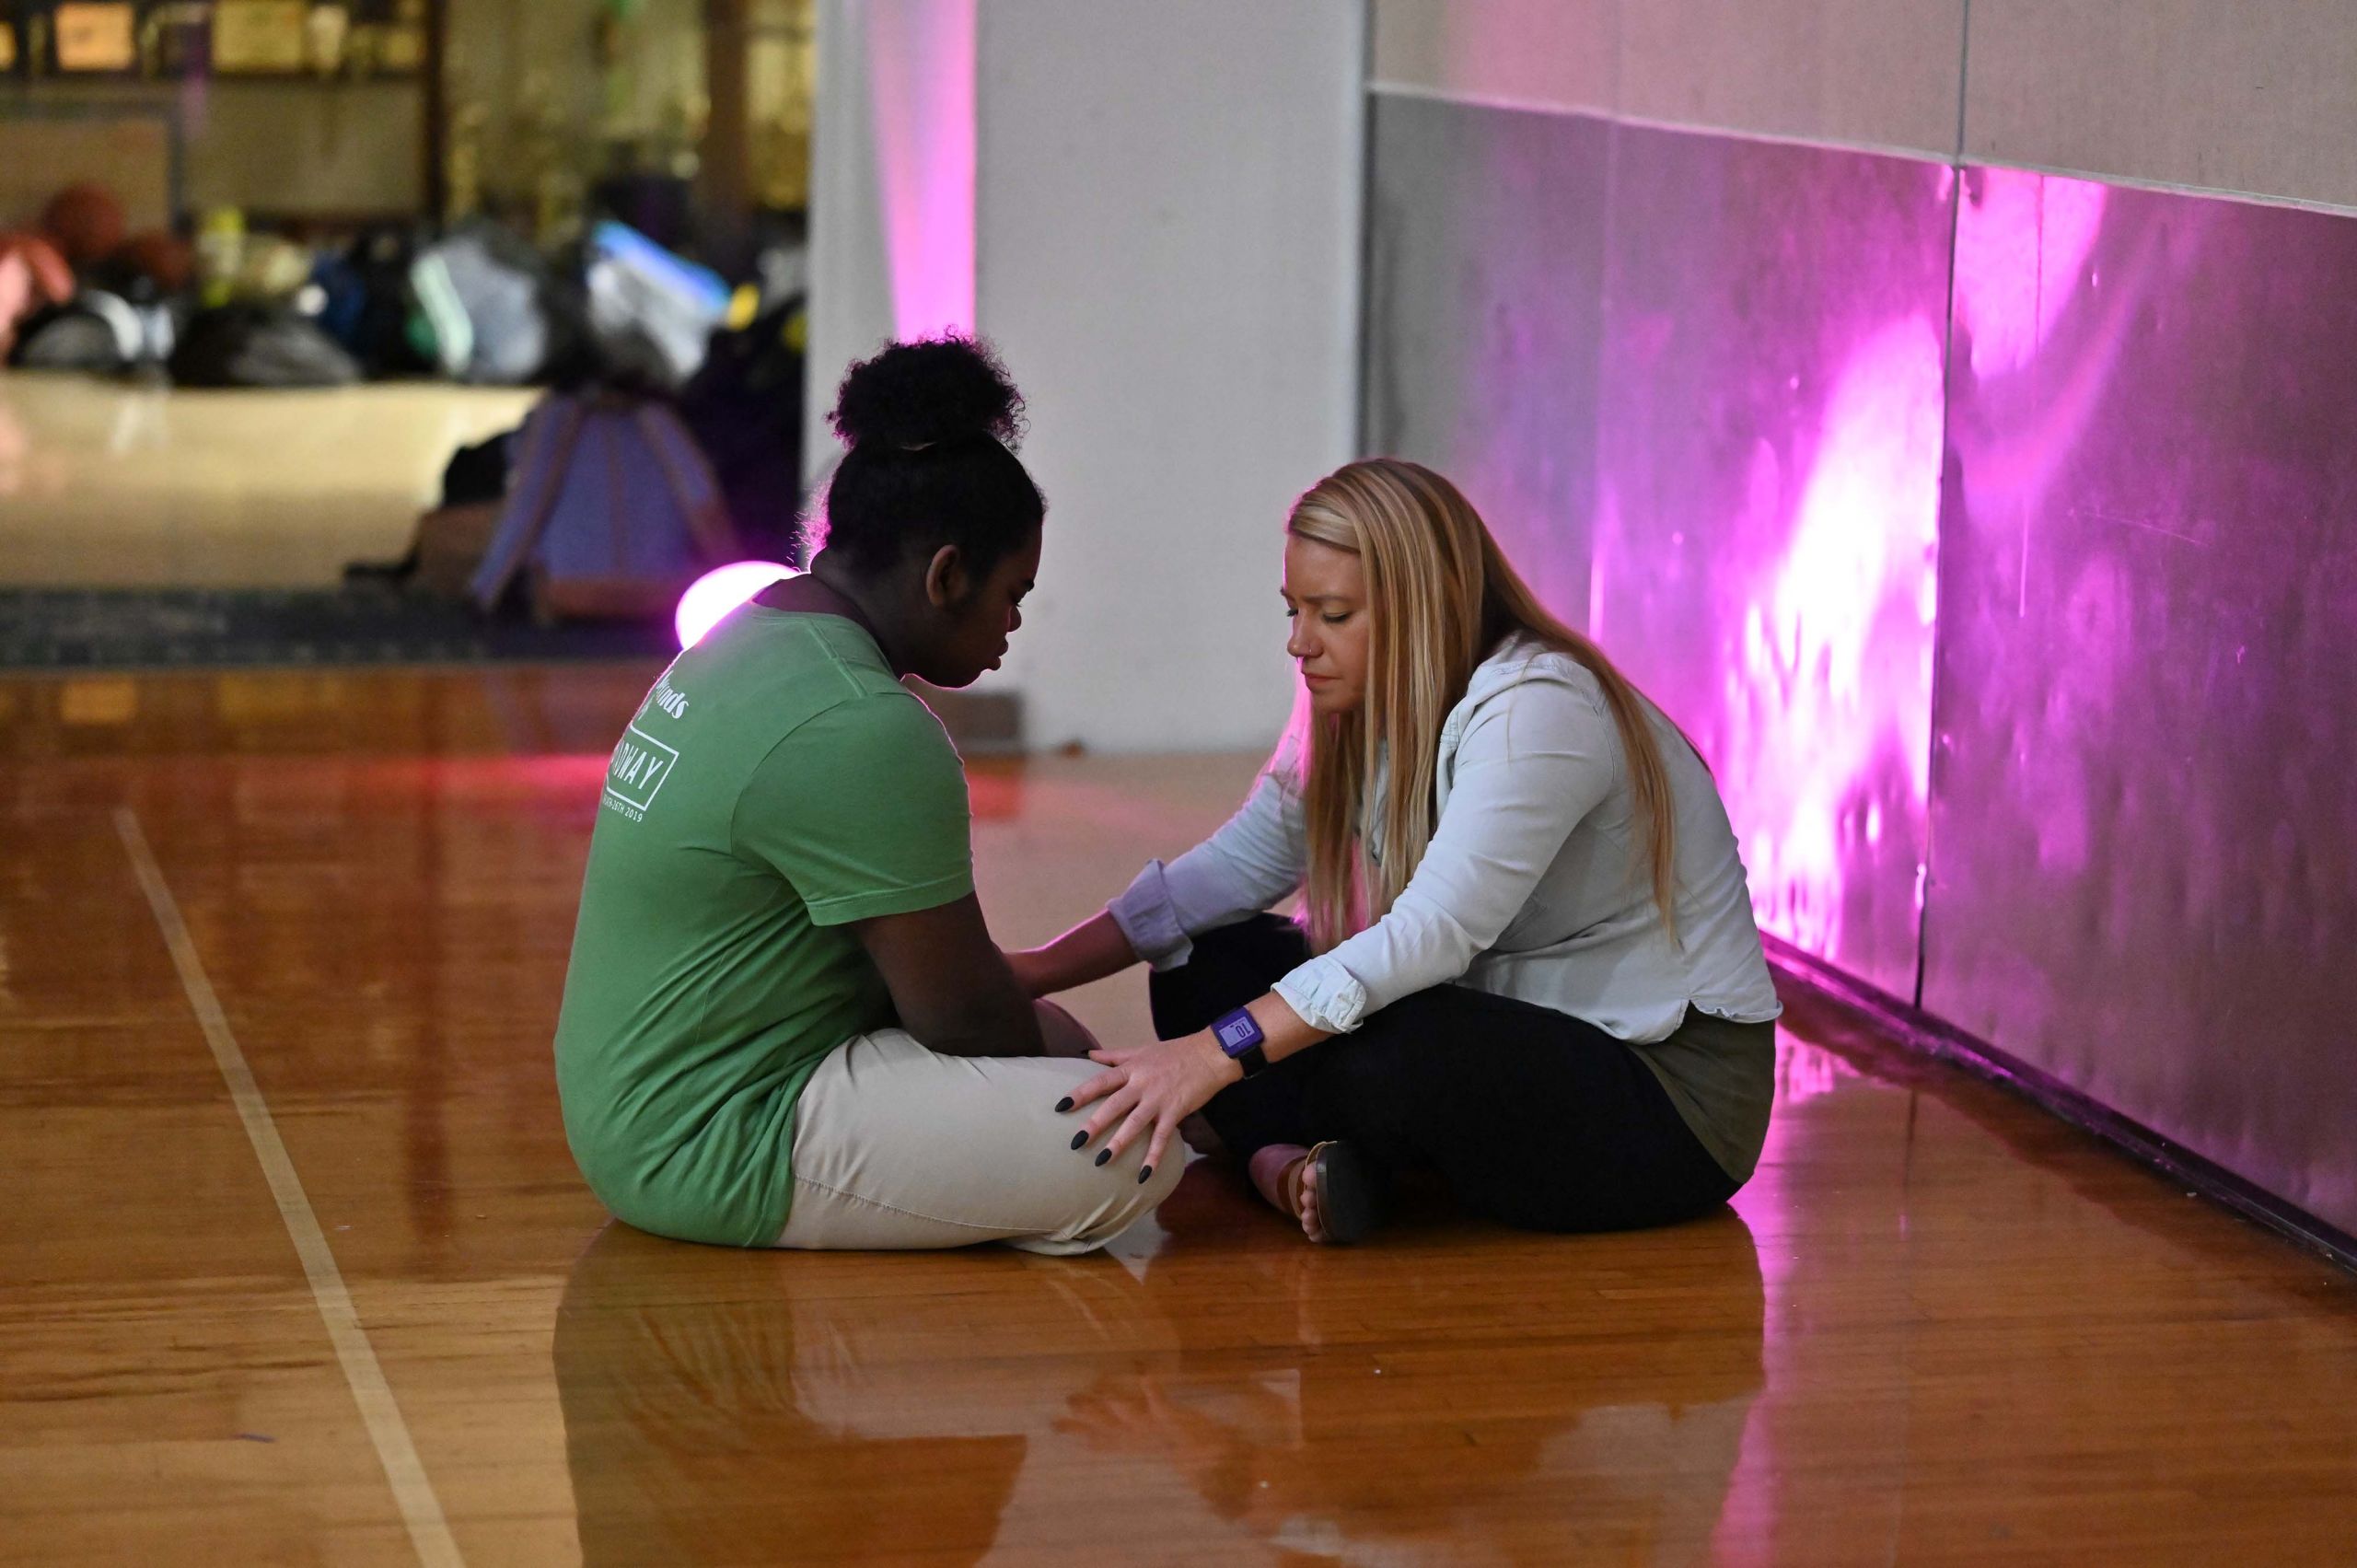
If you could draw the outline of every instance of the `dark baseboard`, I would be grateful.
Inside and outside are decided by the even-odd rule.
[[[1025,748],[1021,695],[1008,692],[979,693],[932,687],[912,678],[905,683],[934,712],[963,756],[1003,756],[1020,753]]]
[[[1864,1015],[1908,1049],[1956,1064],[2022,1096],[2061,1119],[2119,1147],[2193,1191],[2352,1273],[2357,1273],[2357,1239],[2156,1132],[2130,1120],[2067,1084],[1864,981],[1850,976],[1773,935],[1762,937],[1771,962],[1781,972],[1844,1007]]]
[[[335,588],[0,588],[0,670],[75,674],[104,670],[187,672],[245,668],[632,660],[667,661],[678,649],[668,618],[539,625],[520,616],[485,616],[461,602],[367,580]]]

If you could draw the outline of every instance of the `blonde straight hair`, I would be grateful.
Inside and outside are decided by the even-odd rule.
[[[1309,848],[1305,907],[1312,946],[1320,953],[1383,917],[1415,873],[1435,830],[1434,794],[1441,727],[1480,663],[1505,637],[1518,631],[1568,655],[1594,675],[1610,709],[1625,753],[1654,901],[1675,942],[1675,832],[1670,784],[1643,697],[1596,645],[1548,612],[1508,562],[1472,505],[1446,477],[1405,459],[1377,459],[1350,463],[1320,482],[1296,501],[1286,531],[1360,556],[1367,587],[1370,640],[1366,698],[1353,713],[1318,717],[1304,710],[1294,740]],[[1365,805],[1380,751],[1389,759],[1388,787],[1370,816]],[[1361,842],[1364,820],[1373,843]]]

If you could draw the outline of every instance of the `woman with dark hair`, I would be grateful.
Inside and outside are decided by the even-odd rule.
[[[1097,1053],[1109,1067],[1064,1104],[1075,1145],[1161,1164],[1174,1129],[1198,1109],[1264,1195],[1318,1241],[1357,1240],[1377,1222],[1394,1176],[1434,1174],[1467,1208],[1509,1225],[1557,1231],[1667,1225],[1718,1208],[1753,1174],[1769,1122],[1779,1011],[1726,811],[1698,752],[1592,641],[1545,611],[1463,495],[1440,474],[1402,460],[1347,464],[1301,496],[1288,520],[1283,591],[1305,699],[1295,728],[1238,813],[1211,839],[1167,865],[1155,861],[1100,916],[1013,962],[1029,990],[1043,996],[1150,959],[1157,1044]],[[1301,923],[1264,913],[1298,891]]]
[[[1091,1075],[1086,1032],[1057,1008],[1031,1002],[990,936],[972,889],[966,779],[947,735],[900,677],[962,688],[1000,661],[1039,565],[1044,501],[1012,448],[1020,431],[1020,397],[982,345],[954,338],[894,345],[849,372],[832,422],[848,448],[829,487],[825,540],[807,574],[771,587],[687,651],[659,678],[612,755],[591,847],[555,1049],[568,1139],[591,1189],[624,1222],[667,1237],[729,1245],[843,1249],[932,1248],[995,1240],[1051,1254],[1095,1249],[1163,1198],[1178,1172],[1053,1156],[1054,1103]]]

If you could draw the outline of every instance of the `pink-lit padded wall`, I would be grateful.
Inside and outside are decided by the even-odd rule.
[[[1549,608],[1578,623],[1589,604],[1590,499],[1595,491],[1609,130],[1600,120],[1537,112],[1469,113],[1444,101],[1383,99],[1376,105],[1379,156],[1370,180],[1369,318],[1387,324],[1367,345],[1364,440],[1375,449],[1441,459]],[[1480,180],[1459,178],[1468,166],[1482,169]]]
[[[1910,994],[1916,981],[1920,869],[1924,862],[1933,598],[1951,180],[1945,168],[1908,160],[1622,126],[1615,129],[1589,629],[1695,739],[1718,777],[1738,835],[1761,924],[1887,991]]]
[[[1622,126],[1596,119],[1378,96],[1375,117],[1365,436],[1373,447],[1428,460],[1457,478],[1550,605],[1592,632],[1695,739],[1724,785],[1763,925],[1890,990],[1912,996],[1925,841],[1933,557],[1938,494],[1941,371],[1952,181],[1937,165]]]
[[[1557,588],[1585,580],[1587,625],[1699,742],[1728,796],[1764,928],[1977,1036],[2347,1232],[2357,1225],[2357,1065],[2334,982],[2357,930],[2357,220],[2018,173],[1376,94],[1365,430],[1371,442],[1461,474],[1531,575]],[[1561,191],[1518,203],[1474,199],[1560,166]]]
[[[1965,178],[1949,398],[1954,476],[1943,518],[1932,862],[1922,1005],[2342,1229],[2357,1233],[2357,1063],[2344,967],[2357,949],[2357,220],[2011,171],[1971,169]]]

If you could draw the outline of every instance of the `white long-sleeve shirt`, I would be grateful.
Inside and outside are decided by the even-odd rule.
[[[1283,978],[1273,989],[1312,1027],[1342,1035],[1396,999],[1451,981],[1534,1003],[1586,1021],[1639,1049],[1699,1135],[1737,1175],[1747,1175],[1764,1128],[1773,1054],[1747,1048],[1739,1063],[1672,1039],[1691,1009],[1736,1023],[1766,1023],[1781,1014],[1755,924],[1736,840],[1711,773],[1667,721],[1649,710],[1669,780],[1675,815],[1678,942],[1672,943],[1655,906],[1650,871],[1632,831],[1632,790],[1616,725],[1596,678],[1570,656],[1529,638],[1511,637],[1482,663],[1443,725],[1435,782],[1436,830],[1414,875],[1383,918]],[[1109,910],[1135,950],[1160,969],[1184,962],[1194,936],[1283,901],[1301,887],[1307,865],[1304,813],[1290,763],[1281,757],[1221,830],[1174,862],[1151,862]]]

